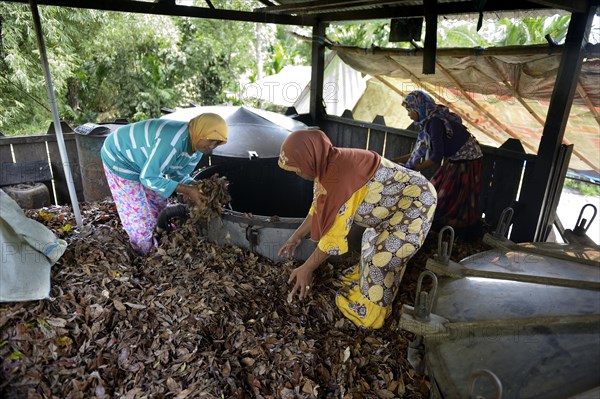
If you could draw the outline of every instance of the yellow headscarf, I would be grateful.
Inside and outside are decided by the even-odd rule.
[[[220,115],[212,113],[204,113],[190,120],[188,125],[191,142],[194,151],[199,140],[219,140],[226,143],[227,141],[228,128],[226,122]]]

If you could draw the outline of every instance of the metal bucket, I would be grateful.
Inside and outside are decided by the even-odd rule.
[[[221,245],[232,245],[247,249],[276,261],[283,260],[276,255],[279,248],[303,222],[312,201],[312,182],[305,181],[294,174],[284,171],[277,166],[277,159],[257,159],[259,160],[235,161],[214,165],[201,170],[194,178],[199,179],[207,178],[215,174],[226,177],[230,183],[228,189],[232,198],[231,209],[227,209],[220,220],[213,220],[207,227],[207,235],[209,240]],[[304,260],[308,259],[316,244],[305,238],[297,250],[295,258]]]
[[[100,151],[107,136],[114,130],[123,124],[101,124],[87,123],[74,129],[79,161],[79,166],[82,180],[84,200],[88,202],[99,201],[112,196],[106,179],[101,158]]]

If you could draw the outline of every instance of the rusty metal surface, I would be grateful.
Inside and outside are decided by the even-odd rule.
[[[88,202],[99,201],[112,196],[107,183],[100,154],[101,148],[107,135],[84,135],[76,134],[76,141],[79,160],[79,166],[82,180],[84,199]]]

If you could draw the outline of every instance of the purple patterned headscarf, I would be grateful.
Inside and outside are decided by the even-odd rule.
[[[411,169],[419,159],[427,159],[430,148],[430,134],[426,131],[425,127],[428,120],[433,117],[439,118],[443,123],[446,129],[446,134],[449,138],[453,136],[453,131],[451,122],[462,124],[462,120],[459,116],[452,112],[445,106],[436,104],[433,98],[423,91],[415,90],[408,94],[402,104],[408,111],[416,111],[419,117],[418,121],[413,122],[419,128],[419,132],[416,144],[410,158],[405,165]]]

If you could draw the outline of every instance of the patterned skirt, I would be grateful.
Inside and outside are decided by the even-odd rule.
[[[397,295],[407,262],[420,248],[430,229],[436,206],[436,194],[433,185],[419,173],[382,159],[382,164],[369,184],[369,191],[355,214],[354,220],[357,224],[367,227],[362,238],[361,255],[360,264],[349,270],[343,279],[344,287],[336,297],[336,304],[343,314],[358,326],[373,329],[380,328],[390,313],[394,299]]]
[[[449,225],[453,227],[459,235],[466,235],[469,229],[478,229],[480,222],[479,200],[482,160],[478,159],[466,161],[445,161],[435,172],[431,180],[438,193],[438,204],[434,219],[434,228],[440,228]]]

